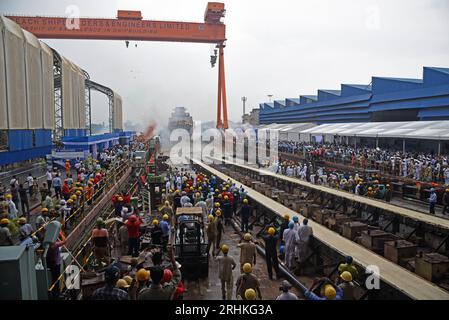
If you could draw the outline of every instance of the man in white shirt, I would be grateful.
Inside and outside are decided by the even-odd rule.
[[[307,258],[309,242],[310,241],[310,237],[313,236],[313,232],[312,228],[308,225],[308,219],[304,219],[302,224],[298,229],[296,241],[297,241],[298,257],[300,262],[304,261]]]

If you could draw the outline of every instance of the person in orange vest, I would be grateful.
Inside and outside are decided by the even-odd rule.
[[[67,177],[69,176],[71,167],[69,160],[66,160],[65,164],[66,176]]]
[[[71,190],[67,179],[65,181],[64,179],[64,183],[62,187],[62,194],[65,200],[67,201],[69,198],[71,194]]]

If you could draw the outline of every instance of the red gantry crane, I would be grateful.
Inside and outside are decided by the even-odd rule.
[[[144,20],[140,11],[131,11],[119,10],[116,19],[82,18],[77,19],[64,17],[14,16],[6,16],[39,38],[64,39],[124,40],[129,44],[129,40],[148,41],[183,42],[216,44],[219,57],[217,112],[217,128],[228,129],[228,124],[224,61],[224,51],[226,38],[225,33],[225,25],[221,20],[225,15],[225,7],[224,3],[208,2],[204,17],[204,23]],[[211,56],[211,63],[213,68],[217,59],[217,49],[215,55]]]

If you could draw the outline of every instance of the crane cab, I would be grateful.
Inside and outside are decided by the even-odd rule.
[[[224,3],[213,2],[209,2],[207,5],[205,13],[204,21],[207,23],[218,24],[223,23],[219,20],[224,17],[226,12]]]
[[[119,19],[134,20],[141,20],[143,19],[141,11],[136,11],[122,10],[118,10],[117,14],[117,18]]]

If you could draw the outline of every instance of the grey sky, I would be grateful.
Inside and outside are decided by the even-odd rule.
[[[227,47],[225,53],[226,75],[230,120],[240,120],[242,109],[241,96],[247,96],[249,108],[267,100],[267,94],[273,94],[275,99],[316,93],[317,89],[339,89],[340,83],[369,83],[371,76],[421,77],[423,65],[449,67],[449,1],[443,0],[261,0],[226,0]],[[123,41],[43,40],[91,74],[92,79],[114,89],[122,95],[124,102],[124,119],[137,122],[153,120],[165,125],[171,109],[177,106],[186,106],[196,120],[212,120],[216,119],[217,68],[211,69],[209,61],[212,46],[203,44],[140,42],[136,49],[133,42],[127,50]],[[80,7],[81,16],[115,17],[117,9],[141,10],[145,19],[192,21],[202,22],[207,0],[68,0],[42,0],[38,1],[12,0],[0,0],[0,12],[28,14],[65,15],[66,6],[74,4]],[[107,121],[106,98],[95,97],[94,121]]]

